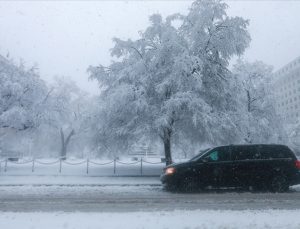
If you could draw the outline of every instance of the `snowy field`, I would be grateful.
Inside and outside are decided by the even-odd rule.
[[[41,213],[37,212],[31,213],[22,213],[0,212],[0,228],[7,229],[16,229],[20,228],[25,229],[99,229],[121,229],[143,229],[141,228],[150,229],[210,229],[261,229],[268,229],[272,228],[279,229],[300,229],[300,210],[288,210],[280,211],[276,210],[256,211],[203,211],[199,210],[191,211],[178,211],[173,211],[142,212],[126,213],[65,213],[61,212],[47,213]]]

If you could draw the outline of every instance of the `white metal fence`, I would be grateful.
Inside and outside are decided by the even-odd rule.
[[[123,161],[116,159],[108,161],[103,161],[87,159],[81,160],[64,160],[62,159],[50,160],[35,159],[14,161],[7,158],[1,161],[0,162],[0,172],[2,175],[11,173],[12,174],[22,174],[35,173],[37,168],[41,170],[41,167],[47,167],[52,173],[61,174],[64,172],[64,169],[68,169],[71,167],[80,167],[81,169],[79,173],[89,175],[93,169],[94,171],[93,175],[124,175],[124,176],[128,175],[153,176],[157,176],[161,173],[162,169],[165,165],[165,162],[155,161],[150,161],[142,158],[142,159],[135,161]],[[44,173],[47,175],[47,172]],[[77,173],[78,175],[78,168]]]

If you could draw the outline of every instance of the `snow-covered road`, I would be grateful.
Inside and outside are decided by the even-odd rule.
[[[38,211],[47,212],[54,212],[59,211],[72,212],[76,211],[85,212],[123,212],[169,210],[244,210],[252,209],[253,210],[276,209],[300,209],[300,191],[298,187],[292,188],[290,192],[277,194],[271,193],[257,193],[230,191],[207,191],[203,193],[183,194],[185,193],[171,193],[164,191],[156,180],[151,177],[149,182],[136,182],[123,183],[91,184],[80,185],[68,184],[61,184],[41,185],[37,184],[31,185],[0,185],[0,207],[1,211],[25,212],[34,212]]]
[[[201,210],[185,210],[165,211],[164,210],[153,212],[105,213],[93,212],[85,213],[74,212],[70,213],[60,212],[38,212],[30,213],[0,212],[0,228],[7,229],[97,229],[186,229],[288,229],[300,229],[300,210],[255,210],[235,211],[219,210],[221,211]]]
[[[157,177],[87,177],[65,176],[0,176],[0,228],[11,229],[38,229],[42,228],[47,229],[79,229],[88,228],[92,229],[109,228],[139,229],[143,228],[172,229],[192,228],[229,229],[250,229],[289,228],[296,229],[300,228],[300,186],[295,186],[287,193],[278,194],[266,193],[255,193],[236,191],[208,191],[201,193],[188,194],[180,193],[170,193],[163,190]]]

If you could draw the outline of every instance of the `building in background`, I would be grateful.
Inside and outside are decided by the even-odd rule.
[[[295,123],[300,117],[300,56],[294,60],[283,67],[274,73],[274,83],[273,85],[276,103],[276,109],[278,113],[281,117],[284,123]]]

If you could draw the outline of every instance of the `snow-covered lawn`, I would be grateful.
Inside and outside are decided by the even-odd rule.
[[[252,229],[262,228],[267,229],[273,228],[292,229],[300,229],[300,210],[289,210],[243,211],[210,211],[197,210],[193,211],[172,211],[167,212],[163,211],[153,212],[110,213],[65,213],[61,212],[49,213],[26,213],[0,212],[0,228],[3,229],[82,229],[132,229],[136,228],[139,229],[143,228],[148,229],[165,229],[169,228],[174,229],[227,229],[231,228]]]

